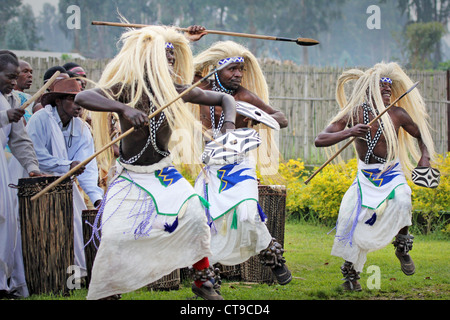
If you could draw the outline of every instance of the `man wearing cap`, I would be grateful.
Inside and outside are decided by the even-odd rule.
[[[270,267],[279,284],[284,285],[290,282],[292,277],[285,263],[281,246],[277,239],[273,239],[265,223],[266,217],[258,202],[258,184],[256,176],[256,167],[263,174],[277,175],[278,169],[278,155],[273,136],[274,132],[263,123],[259,124],[238,113],[235,120],[236,129],[246,128],[250,125],[257,125],[256,130],[262,137],[262,142],[259,146],[256,161],[247,154],[236,163],[233,159],[213,161],[208,162],[196,180],[195,189],[211,203],[207,214],[211,221],[212,237],[211,235],[212,262],[230,266],[245,262],[252,256],[259,255],[261,262]],[[237,102],[242,101],[253,105],[278,122],[280,128],[287,127],[287,120],[283,113],[271,107],[268,103],[268,90],[266,82],[256,57],[245,47],[232,41],[223,41],[214,44],[194,58],[194,64],[198,78],[208,73],[223,64],[231,63],[226,67],[215,73],[214,79],[205,81],[201,89],[227,93],[234,97]],[[206,128],[211,129],[213,137],[217,137],[225,122],[221,107],[200,105],[200,120]],[[204,27],[193,26],[200,35]]]
[[[402,271],[407,275],[412,275],[415,271],[414,263],[408,253],[412,248],[413,237],[407,232],[411,222],[411,190],[407,183],[405,174],[409,176],[414,167],[411,158],[420,166],[429,167],[436,157],[427,120],[428,116],[423,99],[417,88],[411,91],[383,114],[379,120],[370,125],[371,121],[402,94],[412,87],[413,83],[397,63],[380,63],[364,72],[357,69],[346,70],[338,79],[336,94],[341,110],[331,121],[328,127],[317,136],[315,143],[316,147],[327,147],[351,137],[356,137],[355,146],[358,158],[358,171],[354,182],[347,191],[342,200],[336,227],[336,235],[331,254],[342,258],[346,261],[341,267],[344,282],[343,286],[345,290],[360,291],[359,275],[363,268],[368,252],[378,250],[389,244],[394,239],[395,254],[400,261]],[[344,87],[350,81],[355,81],[353,92],[347,98]]]
[[[63,175],[95,152],[93,140],[90,130],[84,121],[79,118],[82,108],[74,103],[75,95],[80,92],[79,83],[74,79],[66,79],[57,82],[53,87],[53,91],[45,93],[42,97],[41,101],[44,108],[35,113],[31,118],[27,126],[27,130],[33,142],[39,161],[39,165],[42,172],[55,175]],[[94,159],[77,172],[77,179],[84,192],[88,195],[94,206],[98,206],[103,196],[103,191],[98,185],[98,172],[96,160]],[[85,269],[81,215],[86,206],[78,188],[75,183],[73,189],[74,203],[74,223],[76,264]]]
[[[11,94],[19,76],[20,70],[17,58],[13,53],[3,49],[0,55],[0,141],[2,150],[0,150],[0,192],[1,196],[0,207],[0,298],[18,295],[24,297],[28,296],[23,267],[20,231],[18,213],[18,197],[8,185],[13,182],[9,172],[4,150],[5,146],[9,144],[12,153],[31,177],[40,175],[38,163],[32,143],[26,132],[23,121],[24,110],[19,108],[19,101]]]

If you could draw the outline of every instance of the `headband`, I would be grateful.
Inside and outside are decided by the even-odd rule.
[[[174,49],[174,45],[172,43],[168,42],[165,43],[165,48],[168,49]]]
[[[386,77],[382,77],[380,80],[380,82],[386,82],[392,84],[392,80],[390,78]]]
[[[228,58],[224,58],[226,59],[219,60],[218,64],[221,65],[225,64],[229,62],[235,63],[238,62],[242,62],[242,63],[244,62],[244,58],[242,57],[230,57]]]

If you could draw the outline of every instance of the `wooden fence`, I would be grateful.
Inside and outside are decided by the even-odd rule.
[[[314,140],[318,133],[324,129],[333,115],[337,114],[338,108],[335,98],[335,92],[336,80],[343,70],[338,68],[323,68],[299,66],[290,64],[282,64],[271,61],[267,62],[262,61],[262,65],[269,87],[272,106],[284,112],[289,120],[289,126],[279,132],[279,148],[282,155],[285,159],[300,158],[307,164],[313,165],[322,164],[329,156],[324,148],[315,148]],[[432,134],[438,153],[445,154],[448,149],[448,117],[449,101],[447,101],[448,79],[445,71],[435,71],[431,72],[407,70],[408,75],[415,81],[421,81],[418,88],[424,97],[431,119]],[[43,74],[49,67],[66,63],[58,59],[31,58],[33,59],[26,59],[32,66],[34,70],[34,78],[33,85],[29,92],[34,94],[43,84]],[[109,60],[77,60],[73,61],[83,66],[91,80],[95,81],[99,79],[104,67]],[[349,147],[342,154],[343,159],[354,157],[354,150]]]

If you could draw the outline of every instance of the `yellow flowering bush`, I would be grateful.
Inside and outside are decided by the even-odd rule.
[[[341,201],[345,193],[355,179],[357,167],[357,163],[356,158],[345,163],[333,164],[331,163],[326,166],[306,185],[303,183],[309,176],[304,176],[302,182],[305,186],[300,196],[298,200],[303,202],[303,210],[306,210],[306,205],[311,210],[317,214],[321,221],[335,221],[338,215]]]
[[[278,176],[262,176],[257,170],[257,177],[262,185],[282,184],[287,188],[286,208],[287,216],[297,215],[303,217],[313,217],[328,224],[334,223],[337,218],[341,201],[345,193],[355,179],[357,170],[357,158],[336,164],[331,163],[326,166],[306,185],[304,181],[310,177],[311,172],[305,168],[305,163],[299,158],[279,162]],[[425,233],[429,233],[433,225],[445,214],[450,214],[450,152],[444,157],[439,155],[436,167],[441,171],[441,181],[439,186],[434,189],[420,187],[409,181],[408,182],[412,190],[412,203],[414,215],[419,216],[420,220],[425,221]],[[179,166],[180,172],[193,184],[195,180],[185,166]],[[450,235],[450,224],[443,225],[443,232]]]

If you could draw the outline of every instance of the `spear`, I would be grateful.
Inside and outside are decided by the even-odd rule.
[[[71,176],[81,168],[87,164],[98,155],[130,134],[135,131],[134,126],[119,136],[114,140],[104,146],[99,150],[89,157],[78,164],[65,174],[57,179],[35,195],[30,198],[33,201],[37,199],[47,192],[52,188],[60,183],[67,178]],[[233,62],[229,62],[222,65],[218,68],[213,70],[207,75],[199,80],[184,91],[165,105],[152,113],[148,117],[148,119],[155,117],[158,114],[171,105],[176,101],[181,98],[204,81],[211,76],[217,71],[221,70]]]
[[[279,41],[295,42],[297,44],[303,46],[311,46],[319,44],[319,41],[309,38],[290,38],[261,35],[242,33],[224,31],[214,30],[204,30],[209,34],[215,34],[231,36],[250,38]],[[134,28],[140,28],[147,27],[150,25],[140,24],[133,24],[112,22],[96,21],[92,21],[91,25],[97,25],[112,26]],[[176,27],[177,30],[185,32],[188,32],[188,28],[184,28]]]
[[[303,183],[308,184],[311,179],[318,173],[328,164],[335,158],[347,147],[358,137],[353,137],[328,160],[318,169]],[[377,120],[401,99],[410,92],[417,86],[419,82],[416,82],[405,92],[400,96],[384,110],[376,117],[371,121],[370,121],[368,125],[370,125],[377,121]]]

